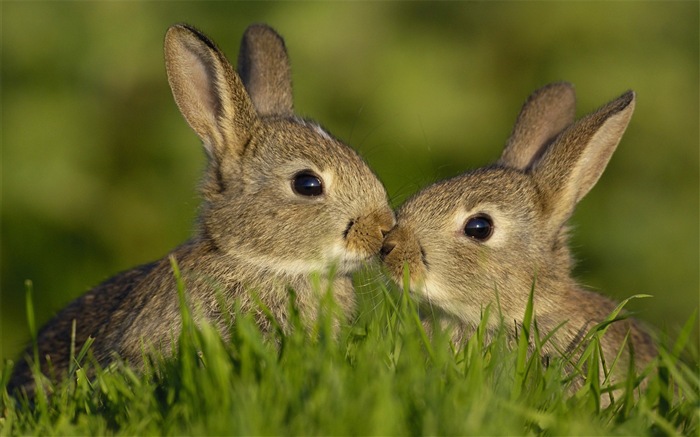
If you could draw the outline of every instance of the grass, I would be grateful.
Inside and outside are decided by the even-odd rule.
[[[40,392],[33,404],[24,397],[10,397],[5,388],[13,365],[8,362],[2,367],[0,435],[130,435],[159,434],[172,435],[267,434],[302,435],[467,435],[577,434],[596,435],[697,435],[700,410],[697,351],[688,343],[696,320],[691,317],[673,343],[667,339],[649,373],[647,389],[640,391],[637,376],[631,371],[622,396],[613,397],[608,407],[601,406],[600,395],[610,388],[593,378],[573,394],[563,368],[568,359],[552,360],[546,367],[533,351],[547,340],[538,334],[535,310],[528,305],[524,326],[513,340],[502,329],[489,341],[485,321],[459,348],[451,345],[444,331],[428,337],[422,327],[416,309],[406,292],[386,289],[379,280],[361,279],[370,285],[361,288],[362,317],[336,335],[332,329],[333,299],[329,290],[322,295],[317,323],[309,330],[304,330],[298,317],[291,320],[295,327],[288,335],[280,330],[264,336],[249,316],[235,311],[228,342],[209,324],[196,325],[185,302],[185,289],[180,283],[179,292],[184,326],[174,356],[148,358],[146,371],[139,374],[119,362],[97,372],[96,378],[86,379],[85,372],[92,364],[87,350],[77,351],[71,377],[56,386],[49,384],[52,396]],[[589,353],[583,354],[583,360],[598,360],[594,339]],[[606,323],[590,331],[592,339],[601,334]],[[688,353],[691,366],[678,358]],[[491,308],[485,308],[484,321],[488,319]]]

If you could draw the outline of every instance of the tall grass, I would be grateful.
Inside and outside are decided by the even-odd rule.
[[[57,385],[48,381],[33,402],[23,396],[11,397],[6,388],[12,365],[7,361],[2,370],[0,435],[154,434],[238,434],[353,435],[576,434],[698,435],[699,387],[696,350],[688,344],[696,320],[691,317],[673,343],[667,340],[649,371],[647,388],[641,392],[633,370],[623,388],[624,395],[611,398],[610,406],[601,406],[600,400],[607,387],[596,377],[575,392],[565,370],[568,357],[544,363],[535,352],[545,340],[539,333],[531,302],[516,338],[508,338],[505,328],[488,334],[485,320],[498,314],[486,307],[483,320],[470,338],[458,347],[451,344],[447,334],[438,328],[430,338],[423,329],[416,307],[406,291],[389,289],[374,279],[360,291],[362,316],[336,333],[332,325],[335,314],[331,290],[322,290],[317,322],[308,330],[294,310],[289,334],[280,329],[263,335],[251,317],[234,307],[227,340],[209,324],[194,322],[181,281],[178,286],[184,326],[171,357],[149,355],[144,372],[136,372],[121,362],[99,369],[85,350],[77,352],[71,376]],[[596,347],[581,359],[597,359]],[[689,365],[678,358],[685,353],[690,355]],[[85,378],[91,368],[96,372],[95,378]],[[294,309],[294,295],[290,292],[290,307]],[[590,333],[594,339],[603,327]]]

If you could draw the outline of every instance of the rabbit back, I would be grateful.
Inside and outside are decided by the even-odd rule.
[[[42,373],[60,375],[64,374],[69,370],[71,349],[78,353],[90,336],[101,339],[91,350],[93,357],[99,362],[104,364],[109,360],[111,353],[117,351],[122,337],[119,332],[107,329],[107,327],[123,325],[129,314],[135,314],[139,310],[133,307],[127,314],[119,310],[125,301],[131,303],[133,290],[137,288],[139,283],[155,268],[156,263],[149,263],[118,274],[71,302],[40,329],[37,335],[38,356]],[[22,386],[32,394],[34,390],[34,382],[30,363],[24,356],[17,363],[7,389],[10,393]],[[23,352],[25,356],[32,356],[32,346]],[[75,335],[73,335],[73,326],[75,322]]]

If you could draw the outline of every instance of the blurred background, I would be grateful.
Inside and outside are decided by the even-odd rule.
[[[674,331],[698,308],[699,276],[699,2],[448,2],[444,3],[192,2],[4,2],[2,8],[2,192],[1,339],[0,358],[15,358],[29,338],[24,307],[24,280],[33,280],[38,323],[44,322],[74,298],[114,273],[163,256],[190,235],[198,204],[196,187],[205,158],[198,140],[185,123],[172,100],[164,70],[162,43],[167,26],[182,20],[200,27],[235,61],[242,32],[252,22],[268,22],[285,37],[292,62],[297,112],[314,119],[359,150],[385,183],[395,206],[429,183],[496,160],[525,98],[545,83],[566,79],[577,86],[579,116],[589,112],[631,88],[638,93],[637,109],[624,138],[597,187],[581,203],[571,222],[574,226],[573,247],[579,262],[575,273],[582,283],[619,299],[641,292],[655,296],[632,304],[639,317],[660,328]]]

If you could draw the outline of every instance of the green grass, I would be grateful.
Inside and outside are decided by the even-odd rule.
[[[52,396],[40,392],[32,406],[26,398],[11,398],[5,389],[11,369],[9,361],[2,367],[0,435],[166,434],[171,435],[269,434],[302,435],[450,435],[481,434],[698,435],[699,391],[697,352],[688,343],[696,321],[691,317],[674,342],[667,341],[649,372],[647,390],[635,388],[639,379],[631,372],[623,395],[614,397],[608,407],[601,406],[599,393],[606,393],[606,384],[590,383],[573,393],[562,369],[566,359],[552,360],[548,366],[527,350],[537,350],[546,339],[540,337],[531,305],[517,339],[508,338],[503,330],[488,342],[484,322],[461,347],[452,347],[445,333],[439,331],[430,339],[422,329],[415,306],[405,292],[387,289],[369,272],[360,281],[368,285],[360,288],[361,318],[334,335],[332,327],[333,302],[330,292],[323,293],[317,323],[307,331],[295,317],[293,332],[263,335],[249,316],[235,311],[227,342],[210,325],[195,325],[184,299],[184,287],[179,288],[184,326],[174,357],[149,359],[146,371],[140,374],[119,363],[97,371],[97,376],[89,381],[84,375],[92,360],[85,350],[77,352],[71,377],[57,386],[49,385]],[[598,359],[595,346],[582,360]],[[604,329],[604,323],[590,333],[593,339]],[[483,320],[497,313],[486,308]],[[687,353],[691,366],[677,357]]]

